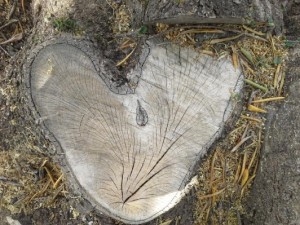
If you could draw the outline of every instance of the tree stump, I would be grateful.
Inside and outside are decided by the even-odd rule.
[[[220,60],[196,52],[192,49],[169,44],[162,45],[162,40],[158,39],[145,40],[140,47],[140,53],[137,57],[136,64],[122,76],[115,76],[120,74],[112,60],[105,57],[105,46],[98,46],[106,41],[108,26],[106,22],[109,16],[104,12],[109,7],[93,0],[83,3],[77,0],[51,1],[35,0],[33,4],[33,13],[35,17],[35,28],[32,36],[28,41],[28,56],[24,66],[24,76],[25,92],[28,98],[28,103],[36,121],[42,128],[44,134],[60,153],[56,157],[64,162],[70,184],[87,199],[102,213],[126,223],[139,224],[152,220],[176,205],[196,183],[196,178],[192,179],[194,167],[210,146],[219,136],[233,110],[231,95],[241,91],[241,71],[234,69],[230,59],[224,58]],[[163,6],[152,1],[141,11],[135,11],[138,16],[145,13],[144,20],[150,23],[162,21],[172,23],[179,20],[174,18],[174,8],[181,6],[186,10],[183,14],[192,14],[186,4],[193,5],[188,1],[181,5]],[[77,37],[55,32],[48,16],[67,17],[71,15],[86,27],[86,36]],[[244,22],[249,4],[231,3],[212,17],[217,19],[206,22],[217,22],[226,18],[225,22]],[[260,10],[253,8],[252,18],[260,12],[266,12],[261,19],[265,20],[268,15],[272,16],[273,5],[268,1],[264,1]],[[197,16],[205,18],[221,6],[217,1],[210,1],[212,11],[200,11],[198,6]],[[241,13],[231,20],[230,6],[241,7]],[[92,34],[95,29],[102,36],[96,45]],[[160,7],[167,9],[169,13],[163,10],[153,13]],[[191,22],[190,17],[184,17],[184,23]]]
[[[239,91],[236,86],[241,73],[235,70],[229,60],[216,60],[208,56],[198,54],[189,49],[183,49],[172,45],[164,47],[151,46],[150,51],[143,65],[141,77],[135,89],[113,86],[118,94],[114,94],[100,77],[91,58],[76,46],[62,41],[62,43],[48,44],[39,51],[30,64],[29,79],[29,91],[40,120],[50,132],[62,148],[71,171],[81,187],[100,209],[125,222],[140,223],[153,219],[176,204],[190,187],[186,185],[195,162],[206,153],[207,149],[220,133],[224,123],[230,114],[230,90]],[[103,67],[99,70],[105,76],[106,72]]]

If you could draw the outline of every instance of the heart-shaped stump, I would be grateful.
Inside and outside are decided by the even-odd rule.
[[[220,133],[232,109],[230,100],[232,93],[240,91],[239,79],[240,71],[234,69],[230,60],[225,58],[218,60],[209,56],[200,54],[189,48],[181,48],[171,44],[166,46],[152,44],[143,64],[137,88],[132,90],[126,82],[122,88],[130,94],[121,95],[111,91],[109,82],[115,87],[112,81],[105,79],[105,67],[100,67],[94,63],[90,56],[75,45],[64,43],[51,43],[40,49],[30,64],[29,78],[32,101],[38,114],[46,127],[61,146],[69,169],[88,199],[101,211],[126,223],[143,223],[155,218],[178,203],[192,185],[187,185],[195,163],[205,154],[208,148]],[[136,69],[130,74],[139,74]]]

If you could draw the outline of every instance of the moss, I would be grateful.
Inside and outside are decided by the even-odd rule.
[[[56,28],[58,31],[63,32],[75,32],[78,27],[75,20],[73,20],[69,18],[57,18],[53,20],[53,24],[54,28]]]

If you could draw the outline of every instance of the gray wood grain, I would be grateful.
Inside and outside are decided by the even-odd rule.
[[[205,55],[201,55],[190,49],[180,48],[173,45],[163,46],[153,45],[144,65],[138,85],[133,94],[119,95],[112,92],[97,73],[94,65],[86,53],[78,48],[68,44],[51,44],[40,50],[32,64],[30,73],[31,95],[37,111],[44,120],[45,125],[61,145],[70,168],[83,190],[106,212],[113,217],[129,223],[141,223],[151,220],[172,207],[184,196],[193,166],[206,152],[211,143],[217,138],[231,110],[230,99],[231,93],[240,89],[236,87],[241,72],[233,68],[230,60],[225,59],[218,60]]]
[[[206,0],[196,1],[192,0],[176,1],[169,1],[154,0],[148,1],[143,20],[147,23],[154,23],[158,22],[170,24],[190,24],[213,23],[235,23],[239,24],[244,23],[251,23],[255,21],[266,22],[274,21],[275,30],[282,31],[283,26],[283,22],[282,20],[283,16],[281,8],[282,6],[280,1],[276,0],[257,0],[253,1],[243,0]],[[137,0],[131,6],[137,10],[139,5]],[[127,0],[127,2],[132,2],[132,0]]]

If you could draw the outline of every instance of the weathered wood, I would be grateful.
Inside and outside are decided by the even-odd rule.
[[[263,224],[267,225],[278,224],[300,224],[300,191],[299,187],[300,183],[300,152],[299,150],[300,146],[299,142],[300,136],[300,103],[299,99],[300,89],[300,82],[299,78],[300,72],[299,62],[300,54],[300,48],[298,47],[292,52],[291,56],[294,60],[290,64],[289,75],[294,82],[289,89],[289,97],[278,110],[274,110],[269,116],[268,120],[269,122],[263,149],[261,162],[257,176],[253,188],[252,194],[247,201],[249,208],[249,215],[245,221],[246,225],[257,224]]]
[[[284,4],[285,11],[284,20],[286,28],[286,35],[292,36],[296,39],[299,37],[300,33],[300,28],[299,24],[300,20],[300,2],[296,0],[291,0],[289,1],[285,1],[285,6]]]
[[[300,224],[300,191],[299,187],[300,183],[300,146],[299,142],[300,138],[300,102],[299,98],[300,92],[300,68],[299,64],[300,56],[300,45],[290,40],[290,44],[295,44],[294,48],[290,50],[285,82],[288,87],[286,101],[278,107],[273,107],[269,115],[265,137],[264,146],[261,156],[261,161],[254,184],[252,192],[247,201],[248,213],[244,222],[246,225],[259,224],[271,225],[274,224]],[[298,24],[300,23],[300,2],[296,0],[287,1],[285,16],[286,28],[289,39],[296,40],[299,36],[300,32]]]
[[[145,59],[137,88],[132,90],[131,94],[124,95],[114,94],[97,73],[99,69],[87,53],[79,49],[75,44],[62,43],[48,44],[37,53],[31,65],[30,74],[30,92],[35,106],[47,129],[49,129],[64,151],[68,164],[74,176],[89,198],[98,208],[113,217],[128,223],[141,223],[153,219],[177,204],[193,184],[187,185],[194,165],[206,152],[211,143],[218,137],[231,111],[230,98],[232,91],[240,91],[237,85],[241,72],[234,69],[230,60],[226,59],[218,60],[195,52],[191,49],[180,48],[173,45],[163,46],[150,43],[149,49],[145,49],[141,60]],[[129,79],[136,78],[137,68],[128,75]],[[100,71],[105,78],[105,71],[101,67]],[[128,83],[126,88],[131,89]]]
[[[166,1],[154,0],[148,2],[144,18],[145,23],[154,23],[158,22],[176,24],[181,24],[220,23],[235,23],[239,24],[257,22],[257,21],[264,22],[273,22],[276,27],[276,31],[281,32],[283,25],[283,17],[280,3],[276,0],[248,1],[249,0],[208,0],[194,1],[190,0],[178,1]]]

